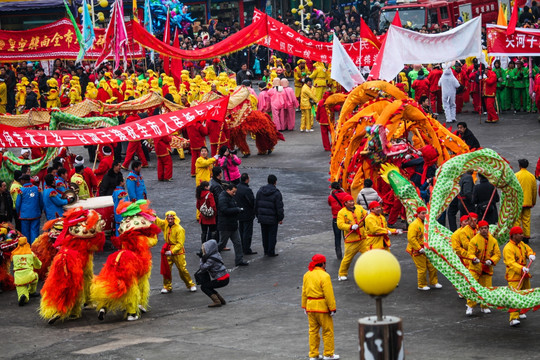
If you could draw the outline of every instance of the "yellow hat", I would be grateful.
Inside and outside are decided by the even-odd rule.
[[[108,78],[112,78],[112,73],[111,72],[107,72],[103,75]]]
[[[301,64],[304,63],[305,65],[306,61],[307,60],[301,59],[297,61],[297,64]]]

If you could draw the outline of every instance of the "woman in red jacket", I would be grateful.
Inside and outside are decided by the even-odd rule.
[[[203,181],[196,187],[196,197],[197,201],[196,206],[198,211],[200,212],[198,220],[201,225],[202,234],[201,235],[201,242],[203,243],[210,239],[215,239],[215,234],[217,233],[216,218],[217,212],[217,208],[213,194],[210,190],[209,182]],[[207,212],[199,210],[204,204],[208,210]],[[208,212],[212,213],[211,216]]]

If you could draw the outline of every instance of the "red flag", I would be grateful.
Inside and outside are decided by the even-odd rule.
[[[181,78],[181,73],[183,69],[182,64],[182,59],[172,58],[171,63],[171,74],[174,80],[175,85],[179,92],[180,88]],[[179,48],[178,27],[175,27],[174,37],[173,42],[173,47],[175,48]]]
[[[526,0],[515,0],[511,16],[510,21],[507,28],[507,36],[512,35],[515,31],[516,26],[517,24],[519,12],[519,8],[523,7],[526,3]]]
[[[169,11],[167,11],[167,17],[164,29],[163,42],[168,45],[170,45],[170,22]],[[163,58],[163,67],[164,71],[168,76],[170,73],[170,65],[169,67],[170,62],[170,58],[167,56]]]
[[[399,27],[402,27],[402,25],[399,14],[399,11],[396,11],[395,15],[392,22],[392,25]]]
[[[369,27],[365,22],[361,16],[360,19],[360,38],[368,41],[378,48],[382,47],[381,46],[381,43],[374,34]]]

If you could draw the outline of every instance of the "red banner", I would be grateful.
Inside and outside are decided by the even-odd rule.
[[[11,60],[44,60],[60,58],[63,59],[76,59],[80,48],[75,33],[72,23],[67,19],[63,19],[53,23],[33,29],[25,31],[0,31],[0,58],[2,61]],[[95,28],[96,41],[93,48],[86,54],[85,59],[97,59],[102,52],[105,41],[105,29]],[[129,40],[128,47],[128,53],[129,57],[143,57],[143,48],[132,40],[132,21],[128,21],[126,25]]]
[[[146,31],[143,26],[138,23],[133,23],[133,39],[145,47],[149,48],[165,56],[187,60],[199,60],[217,57],[228,54],[248,46],[256,42],[267,34],[266,25],[266,19],[263,18],[261,21],[254,22],[240,31],[214,45],[204,48],[196,50],[181,50],[165,43],[159,40],[154,36]]]
[[[254,22],[261,20],[266,16],[268,23],[268,33],[266,38],[259,40],[258,43],[269,48],[295,56],[325,63],[330,63],[332,56],[332,43],[314,41],[301,35],[293,29],[255,9],[253,19]],[[348,54],[357,66],[360,64],[360,55],[362,66],[372,66],[379,49],[373,44],[365,40],[354,43],[347,43],[343,45]]]
[[[507,36],[506,31],[506,27],[491,24],[487,24],[487,50],[489,56],[540,56],[540,30],[520,28],[516,28],[514,34]]]
[[[52,131],[28,130],[7,126],[0,126],[0,147],[12,148],[27,147],[52,147],[75,146],[102,144],[151,138],[168,135],[180,129],[193,121],[201,121],[209,118],[224,121],[227,109],[228,96],[214,101],[173,112],[149,117],[133,122],[108,128],[81,130],[62,130]]]

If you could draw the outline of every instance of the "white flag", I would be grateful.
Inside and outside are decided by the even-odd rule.
[[[391,25],[387,33],[385,44],[378,56],[369,78],[391,81],[396,77],[406,64],[442,63],[466,58],[471,56],[478,57],[482,56],[481,33],[481,17],[479,16],[449,31],[438,34],[423,34]]]
[[[363,83],[365,80],[356,66],[340,42],[335,32],[333,37],[331,78],[343,86],[348,92],[358,85]]]

